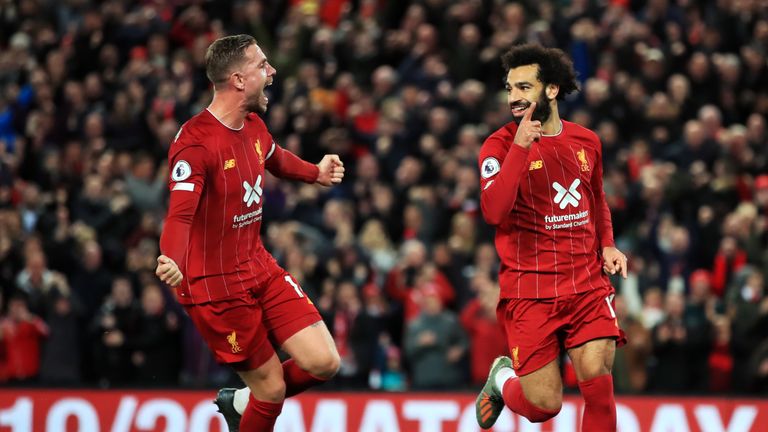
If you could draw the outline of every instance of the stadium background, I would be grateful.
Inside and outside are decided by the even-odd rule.
[[[4,0],[0,4],[0,386],[0,430],[26,418],[26,401],[35,403],[34,418],[50,419],[45,407],[72,394],[113,410],[98,416],[105,426],[136,388],[163,388],[189,411],[217,387],[236,382],[231,372],[216,365],[183,312],[152,275],[167,198],[166,148],[183,122],[207,105],[211,95],[202,64],[206,46],[217,37],[241,32],[254,35],[277,70],[266,120],[277,142],[314,163],[326,152],[340,153],[348,169],[343,185],[329,190],[271,179],[267,184],[263,238],[269,249],[314,300],[335,336],[343,361],[339,377],[321,389],[354,393],[332,393],[353,412],[361,401],[391,401],[399,416],[406,412],[401,398],[419,398],[424,389],[464,407],[504,344],[492,319],[497,262],[490,230],[479,214],[476,156],[485,136],[510,120],[499,57],[513,43],[529,41],[562,48],[573,57],[583,91],[560,104],[565,118],[596,130],[604,145],[605,186],[619,248],[629,255],[630,278],[615,281],[616,311],[631,343],[618,351],[614,373],[617,394],[656,395],[653,399],[619,397],[619,401],[663,404],[666,400],[683,410],[692,430],[707,430],[698,408],[712,406],[723,416],[723,430],[757,430],[768,428],[765,417],[752,417],[752,429],[737,429],[740,403],[765,409],[768,380],[768,300],[764,293],[764,275],[768,265],[768,131],[768,6],[758,0],[536,1],[509,3],[497,0],[351,1],[270,0],[176,1]],[[441,348],[426,352],[414,341],[425,328],[441,335]],[[724,396],[732,399],[663,399],[657,395]],[[564,360],[564,379],[570,392],[575,392],[575,375]],[[680,415],[661,410],[661,417],[680,425]],[[307,410],[322,392],[300,399]],[[103,394],[73,389],[131,389]],[[185,393],[177,389],[210,389],[203,393]],[[636,412],[660,412],[631,405]],[[156,394],[138,392],[140,401]]]

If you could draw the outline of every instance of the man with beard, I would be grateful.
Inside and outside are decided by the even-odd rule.
[[[557,100],[578,89],[572,64],[561,50],[533,45],[519,45],[503,55],[509,104],[514,120],[492,134],[483,144],[479,157],[481,180],[481,207],[485,221],[496,228],[496,247],[501,259],[499,279],[501,287],[497,315],[505,331],[511,357],[499,357],[493,364],[487,381],[476,402],[477,421],[482,428],[491,428],[504,406],[534,422],[544,422],[559,413],[562,401],[562,381],[557,361],[562,343],[573,363],[585,403],[581,431],[616,431],[616,416],[611,370],[616,346],[625,342],[613,309],[614,290],[607,275],[619,273],[626,278],[627,259],[614,245],[611,217],[603,192],[601,143],[595,133],[576,124],[560,119]]]
[[[169,149],[170,186],[170,205],[160,241],[161,254],[157,259],[156,276],[176,289],[177,297],[219,362],[227,364],[237,371],[248,388],[220,390],[216,401],[231,431],[271,431],[285,399],[332,377],[339,367],[339,356],[329,332],[316,309],[292,276],[279,266],[260,240],[265,169],[278,177],[329,186],[340,183],[345,170],[337,155],[327,155],[315,166],[275,144],[263,121],[255,113],[264,114],[269,103],[264,89],[272,83],[276,72],[252,36],[236,35],[215,40],[206,52],[206,74],[215,87],[211,105],[183,125]],[[274,342],[293,357],[281,365],[270,342]]]

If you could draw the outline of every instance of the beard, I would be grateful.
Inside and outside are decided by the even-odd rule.
[[[549,102],[544,89],[543,88],[537,101],[536,100],[537,105],[535,110],[532,115],[531,119],[539,121],[543,124],[549,119],[552,113],[552,109]],[[513,120],[519,125],[522,120],[523,116],[517,117],[513,115]],[[510,109],[514,106],[520,104],[516,103],[517,104],[510,104]],[[526,108],[530,106],[530,102],[526,104]]]
[[[263,89],[256,96],[248,99],[245,106],[248,113],[252,113],[261,114],[265,114],[267,110],[267,105],[262,102],[262,98],[266,96]]]

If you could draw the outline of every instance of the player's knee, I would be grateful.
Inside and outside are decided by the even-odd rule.
[[[557,415],[561,409],[562,405],[562,395],[560,394],[554,393],[549,395],[543,395],[543,397],[539,397],[534,400],[530,400],[529,402],[534,405],[536,409],[535,412],[530,413],[528,420],[535,423],[547,421]]]
[[[340,367],[340,356],[336,350],[330,350],[323,355],[319,356],[314,366],[315,371],[311,371],[312,374],[320,378],[329,379],[336,375]]]
[[[330,349],[313,353],[311,357],[300,358],[296,358],[297,364],[305,371],[318,378],[325,379],[329,379],[336,375],[340,367],[340,358],[338,352],[334,349]]]
[[[261,380],[249,386],[255,399],[273,403],[280,403],[285,399],[286,387],[285,383],[282,377],[276,376]]]
[[[581,381],[584,381],[596,378],[603,375],[610,374],[611,371],[607,364],[600,362],[595,363],[587,365],[582,365],[580,369]]]

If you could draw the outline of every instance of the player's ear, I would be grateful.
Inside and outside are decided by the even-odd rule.
[[[230,80],[232,80],[234,87],[239,90],[244,90],[244,86],[245,84],[243,75],[238,72],[233,72],[230,76]]]
[[[548,84],[545,90],[546,95],[549,100],[552,100],[557,99],[556,98],[559,93],[559,86],[555,84]]]

